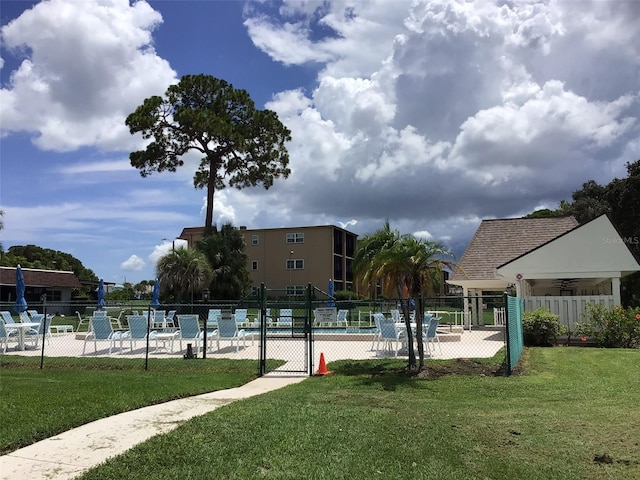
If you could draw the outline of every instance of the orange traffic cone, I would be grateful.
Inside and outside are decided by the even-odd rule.
[[[321,376],[326,375],[331,373],[332,372],[328,371],[326,365],[324,355],[322,352],[320,356],[319,368],[315,373],[316,376]]]

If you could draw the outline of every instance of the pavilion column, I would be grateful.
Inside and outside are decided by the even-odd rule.
[[[469,297],[470,293],[468,287],[463,286],[463,315],[464,315],[462,323],[464,327],[471,329],[471,317],[470,310]]]
[[[614,304],[614,306],[621,306],[621,286],[620,277],[613,277],[611,280],[612,292]]]

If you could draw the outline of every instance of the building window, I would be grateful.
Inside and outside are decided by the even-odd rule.
[[[258,261],[252,261],[252,270],[258,270]]]
[[[300,269],[304,269],[304,260],[302,259],[288,259],[286,262],[286,268],[287,270]]]
[[[287,296],[303,296],[304,294],[304,287],[300,285],[296,285],[294,286],[287,286],[286,291],[287,289]]]
[[[286,236],[286,243],[304,243],[304,233],[287,233]]]
[[[334,229],[333,233],[334,235],[334,254],[342,255],[343,251],[343,232],[337,229]]]
[[[259,235],[257,234],[253,234],[251,240],[251,244],[254,245],[259,245]]]
[[[334,255],[334,272],[333,276],[334,280],[342,280],[344,279],[343,274],[343,266],[342,257],[337,255]]]
[[[356,243],[356,235],[346,234],[346,251],[345,253],[347,257],[354,257],[355,253]]]
[[[62,299],[62,292],[59,290],[54,290],[46,292],[46,300],[49,301],[60,302]]]
[[[346,273],[345,278],[347,282],[352,282],[353,280],[353,260],[351,259],[346,259],[345,264],[346,269]]]

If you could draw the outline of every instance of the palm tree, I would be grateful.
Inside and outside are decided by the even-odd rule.
[[[157,277],[160,281],[161,290],[162,294],[171,297],[173,301],[182,302],[190,301],[193,302],[194,294],[201,292],[209,283],[212,276],[212,272],[205,256],[199,250],[188,248],[177,248],[159,259],[156,267]]]
[[[353,262],[353,272],[358,275],[363,283],[368,286],[370,296],[373,290],[375,296],[378,279],[375,274],[375,270],[372,263],[379,253],[387,248],[399,240],[400,236],[398,231],[392,231],[388,219],[387,219],[382,229],[363,237],[358,243]]]
[[[197,248],[205,254],[213,273],[212,282],[209,287],[212,297],[218,299],[236,299],[241,297],[249,288],[251,284],[250,276],[247,270],[247,255],[245,251],[244,239],[242,233],[229,222],[221,226],[219,233],[216,227],[206,233],[203,239],[197,244]]]
[[[363,281],[368,282],[383,280],[386,294],[390,296],[396,295],[401,301],[407,335],[409,361],[408,368],[416,368],[416,363],[410,317],[410,301],[411,297],[419,299],[416,317],[417,325],[421,325],[424,314],[424,295],[433,293],[439,286],[444,268],[456,269],[457,267],[453,261],[453,254],[440,242],[417,239],[410,235],[400,235],[398,231],[391,231],[388,220],[382,229],[364,237],[358,247],[354,260],[354,270],[362,276]],[[424,349],[422,341],[422,328],[416,328],[416,339],[418,344],[419,368],[424,367]]]
[[[454,254],[441,243],[436,241],[417,239],[411,236],[404,239],[406,243],[406,252],[409,256],[409,266],[407,288],[412,298],[417,298],[416,324],[420,325],[424,316],[424,297],[433,295],[439,289],[443,276],[443,269],[454,270],[459,269],[454,260]],[[419,368],[424,367],[424,348],[421,328],[416,328],[416,341],[418,346],[419,360]]]

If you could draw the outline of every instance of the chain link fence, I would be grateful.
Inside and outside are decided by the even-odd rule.
[[[383,299],[372,301],[339,300],[310,285],[300,296],[289,291],[263,289],[250,296],[234,301],[210,301],[185,304],[164,304],[153,310],[148,301],[110,302],[102,309],[87,303],[50,303],[30,304],[27,311],[20,316],[14,312],[12,304],[0,304],[5,335],[0,351],[7,355],[41,357],[41,366],[46,367],[47,359],[69,357],[82,358],[89,362],[113,362],[114,368],[121,362],[137,362],[141,368],[152,369],[156,362],[189,362],[197,370],[201,361],[213,361],[220,358],[255,360],[257,371],[262,374],[272,370],[313,373],[322,352],[327,361],[402,357],[407,355],[406,329],[399,300]],[[425,349],[430,359],[476,358],[494,357],[506,345],[504,296],[467,297],[448,297],[423,298],[425,309],[438,323],[435,337],[425,338]],[[382,318],[393,327],[393,331],[379,325]]]

